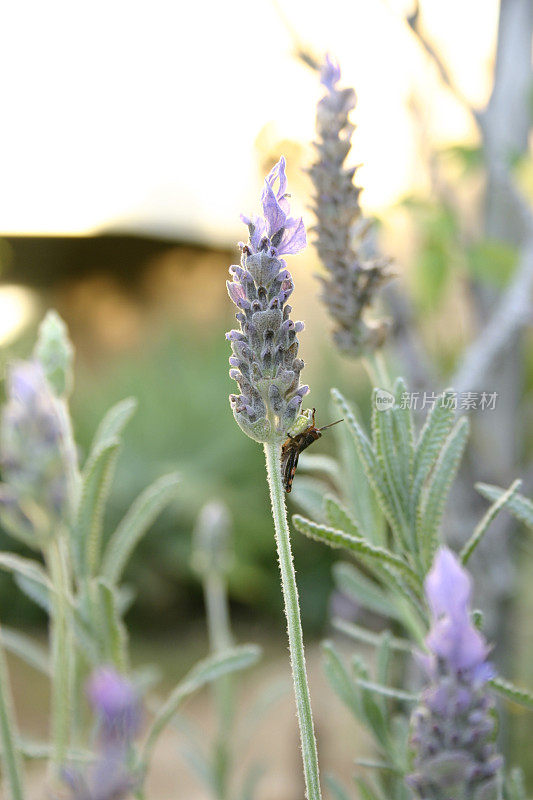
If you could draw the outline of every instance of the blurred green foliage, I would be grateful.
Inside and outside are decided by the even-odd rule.
[[[262,449],[242,434],[233,421],[227,397],[234,388],[227,372],[228,346],[218,328],[207,333],[176,327],[145,342],[142,351],[114,358],[96,371],[82,364],[77,367],[76,386],[72,404],[77,440],[85,455],[99,420],[112,403],[133,394],[140,405],[126,430],[114,488],[110,498],[106,529],[111,531],[133,500],[145,485],[167,471],[177,469],[183,478],[176,506],[164,513],[141,544],[126,576],[136,588],[137,596],[130,622],[148,630],[184,624],[187,619],[203,614],[200,586],[190,567],[191,532],[199,509],[209,499],[222,497],[230,508],[235,527],[235,560],[229,577],[231,598],[243,609],[265,617],[282,613],[272,525],[268,511],[268,497]],[[309,629],[318,631],[325,620],[330,583],[331,558],[298,538],[295,547],[305,621]]]

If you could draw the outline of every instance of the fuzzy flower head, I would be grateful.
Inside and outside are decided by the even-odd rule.
[[[140,704],[138,696],[132,684],[112,667],[104,666],[94,671],[87,684],[87,694],[93,710],[98,720],[102,742],[106,744],[112,744],[126,746],[137,734],[140,724]]]
[[[54,394],[40,363],[36,361],[20,361],[11,365],[8,371],[6,389],[7,401],[2,411],[0,426],[0,454],[4,483],[0,488],[0,509],[10,519],[15,520],[31,529],[33,520],[39,529],[51,528],[68,514],[68,474],[67,421],[61,402]]]
[[[290,320],[291,307],[286,303],[294,288],[292,278],[281,256],[299,252],[307,244],[303,219],[291,217],[285,170],[285,161],[282,157],[267,176],[261,198],[263,215],[241,218],[248,227],[249,241],[241,244],[241,264],[230,267],[231,281],[227,282],[229,296],[238,308],[236,315],[240,329],[230,331],[226,336],[231,343],[232,351],[230,376],[239,384],[240,394],[230,396],[230,402],[236,421],[244,432],[256,441],[263,442],[283,439],[287,430],[294,421],[308,388],[299,384],[300,373],[304,365],[298,357],[298,341],[295,335],[303,329],[303,323]]]
[[[434,564],[425,581],[425,591],[432,618],[431,630],[425,641],[430,654],[421,660],[428,676],[428,683],[412,716],[410,741],[413,753],[414,772],[406,779],[416,798],[423,800],[445,800],[453,799],[496,800],[499,796],[499,774],[502,764],[495,742],[496,725],[494,704],[485,684],[491,676],[491,669],[487,662],[488,648],[482,636],[470,620],[471,578],[454,554],[445,547],[437,552]]]

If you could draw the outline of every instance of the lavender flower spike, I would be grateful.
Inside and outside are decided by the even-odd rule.
[[[30,533],[46,534],[51,532],[55,524],[66,517],[69,511],[68,475],[70,467],[69,462],[68,433],[60,402],[55,396],[46,378],[41,364],[36,361],[19,361],[10,366],[7,377],[7,402],[3,409],[0,424],[0,456],[5,484],[0,486],[0,511],[7,520],[11,520]]]
[[[140,708],[139,699],[135,690],[130,682],[111,667],[101,667],[93,672],[87,685],[87,694],[94,712],[98,716],[101,740],[105,746],[126,746],[133,740],[138,731],[140,724]]]
[[[69,789],[71,800],[125,800],[139,786],[140,776],[132,771],[129,765],[129,749],[139,731],[141,714],[139,699],[133,685],[111,667],[106,666],[96,669],[92,674],[87,685],[87,695],[98,722],[99,743],[97,757],[89,769],[83,771],[73,767],[67,767],[63,770],[62,777]]]
[[[241,243],[241,265],[229,267],[232,280],[227,282],[229,296],[238,308],[236,315],[240,328],[225,334],[232,347],[230,376],[239,384],[240,394],[230,396],[230,402],[236,421],[245,433],[258,442],[281,442],[295,419],[309,387],[299,385],[300,373],[305,363],[298,357],[298,341],[295,335],[304,329],[303,323],[290,320],[291,307],[286,303],[294,288],[292,278],[281,256],[298,252],[306,246],[306,235],[302,219],[290,217],[284,157],[282,157],[267,176],[261,198],[263,214],[249,218],[243,216],[242,220],[248,226],[249,238],[247,244]]]
[[[486,685],[493,671],[487,661],[489,649],[481,634],[472,623],[470,615],[471,579],[454,554],[446,548],[440,548],[425,582],[425,590],[432,618],[432,626],[425,642],[430,653],[421,660],[430,680],[412,717],[411,743],[414,754],[414,773],[406,778],[416,797],[425,800],[496,800],[499,796],[499,774],[502,764],[495,745],[495,710]]]
[[[321,70],[321,81],[328,91],[318,103],[316,121],[318,158],[309,171],[315,189],[314,200],[316,245],[320,258],[329,274],[325,277],[319,276],[323,286],[322,298],[334,323],[333,337],[341,352],[354,358],[374,350],[383,344],[389,326],[387,321],[365,321],[363,317],[378,288],[390,279],[389,262],[383,259],[364,260],[362,252],[369,225],[363,220],[359,199],[361,188],[355,186],[353,180],[356,168],[347,168],[344,162],[351,148],[351,136],[354,128],[349,119],[349,113],[356,105],[355,91],[350,88],[339,89],[340,67],[328,54]]]

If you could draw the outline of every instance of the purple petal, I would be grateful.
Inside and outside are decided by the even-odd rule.
[[[442,614],[458,615],[464,612],[470,602],[471,592],[471,579],[467,571],[462,567],[454,554],[448,548],[442,547],[438,551],[432,568],[428,574],[424,583],[426,595],[433,615],[437,617]]]
[[[335,84],[339,81],[341,73],[340,71],[340,67],[337,61],[328,53],[326,55],[324,63],[321,69],[320,79],[322,83],[329,91],[333,91]]]
[[[286,226],[281,241],[276,249],[279,255],[290,254],[295,254],[305,248],[307,243],[306,238],[306,232],[302,217],[298,219],[289,218],[286,223]]]
[[[262,194],[262,203],[263,211],[267,224],[267,230],[269,237],[274,236],[279,230],[285,226],[286,218],[286,213],[281,207],[271,185],[265,182],[265,187]]]

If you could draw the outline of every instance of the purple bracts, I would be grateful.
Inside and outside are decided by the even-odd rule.
[[[445,547],[437,552],[434,564],[425,581],[425,590],[433,624],[425,642],[429,653],[420,659],[428,677],[428,684],[412,717],[411,744],[414,755],[414,772],[406,779],[416,798],[424,800],[495,800],[499,797],[499,772],[503,763],[495,744],[495,709],[486,685],[493,672],[487,660],[489,649],[481,634],[472,623],[470,615],[471,579],[454,554]]]
[[[291,307],[286,303],[294,288],[292,278],[281,255],[298,253],[306,244],[306,235],[302,219],[290,216],[285,169],[285,161],[282,157],[266,178],[261,198],[263,216],[242,217],[249,230],[249,242],[240,244],[242,254],[240,266],[234,265],[229,269],[233,280],[227,282],[229,296],[238,308],[236,316],[241,330],[233,330],[226,334],[232,348],[230,376],[239,384],[240,394],[229,397],[235,419],[243,431],[256,441],[263,442],[283,439],[296,416],[308,387],[299,385],[300,373],[305,363],[298,357],[298,341],[295,335],[303,329],[303,323],[290,320]]]
[[[327,277],[320,276],[322,287],[321,297],[334,323],[333,337],[341,352],[354,358],[372,351],[383,343],[388,329],[388,322],[364,321],[364,312],[373,300],[376,290],[391,277],[387,261],[382,259],[364,259],[361,253],[368,226],[363,220],[359,199],[361,189],[353,184],[355,168],[347,168],[344,162],[351,148],[351,136],[354,128],[349,119],[349,114],[356,104],[355,92],[352,88],[339,89],[340,67],[328,55],[321,69],[321,81],[328,91],[318,104],[316,121],[317,139],[315,143],[318,158],[309,171],[315,190],[313,206],[317,221],[314,230],[316,237],[315,243],[320,257],[328,273]]]

